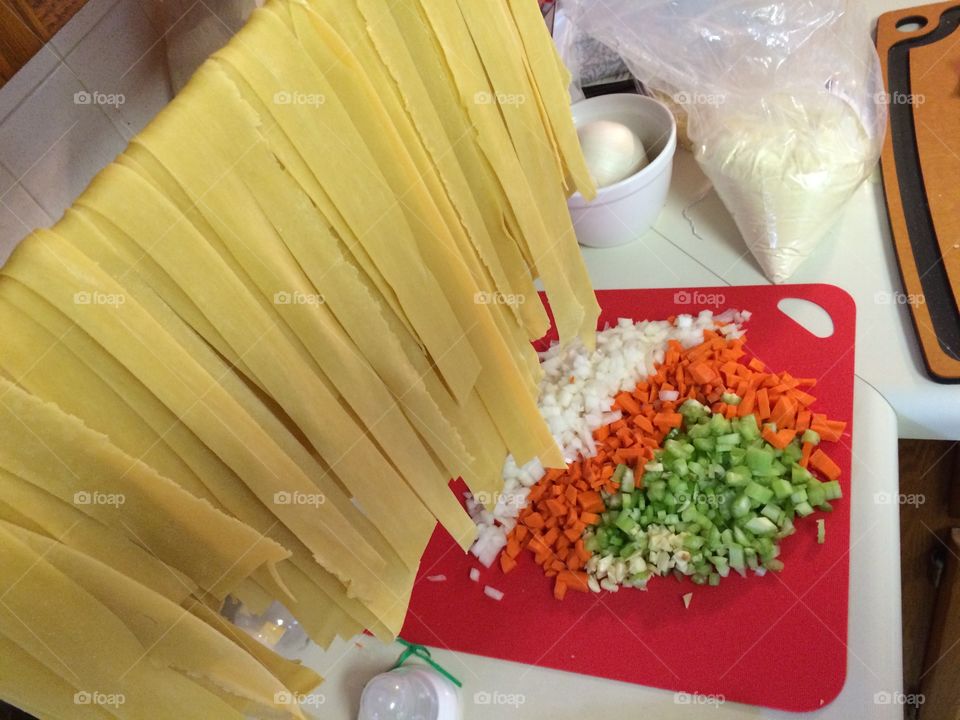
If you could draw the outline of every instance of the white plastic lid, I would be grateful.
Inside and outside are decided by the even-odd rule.
[[[461,720],[462,716],[459,694],[456,687],[440,674],[423,665],[411,664],[374,677],[367,684],[362,695],[358,720]]]

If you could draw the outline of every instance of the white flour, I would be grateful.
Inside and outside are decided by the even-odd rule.
[[[747,244],[768,277],[777,284],[786,281],[838,219],[844,206],[875,165],[875,148],[856,110],[841,97],[825,92],[801,97],[785,94],[767,96],[752,107],[720,108],[711,127],[699,127],[696,157],[737,224]]]

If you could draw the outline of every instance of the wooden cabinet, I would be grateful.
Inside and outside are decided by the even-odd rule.
[[[900,460],[901,572],[903,600],[904,682],[905,717],[921,720],[960,720],[960,446],[956,443],[900,441]]]
[[[85,4],[86,0],[0,0],[0,85],[4,84]]]

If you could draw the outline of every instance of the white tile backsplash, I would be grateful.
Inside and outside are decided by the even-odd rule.
[[[66,56],[116,4],[119,0],[87,0],[87,2],[53,38],[50,43],[61,56]]]
[[[90,0],[57,35],[0,90],[0,265],[6,259],[14,242],[35,227],[55,221],[101,168],[108,164],[172,97],[164,39],[140,0]],[[119,95],[123,95],[123,103],[108,103]]]
[[[86,36],[66,58],[66,62],[93,97],[105,97],[103,108],[126,140],[132,138],[172,97],[166,58],[166,43],[142,9],[143,3],[133,0],[119,0],[110,11]],[[111,96],[116,98],[118,102],[110,102]]]
[[[119,0],[103,18],[87,34],[66,57],[67,63],[87,89],[108,94],[119,92],[121,84],[142,62],[146,62],[149,51],[162,43],[162,39],[141,9],[139,0]]]
[[[61,56],[47,44],[18,71],[0,90],[0,124],[4,121],[19,105],[61,62]]]
[[[0,267],[4,263],[19,241],[35,228],[50,225],[50,218],[24,189],[15,182],[15,178],[6,169],[0,168],[0,187],[6,188],[0,192]]]
[[[0,126],[0,162],[17,177],[23,185],[51,217],[58,218],[96,173],[116,156],[123,148],[125,143],[118,130],[100,107],[89,102],[89,95],[69,68],[61,64]]]

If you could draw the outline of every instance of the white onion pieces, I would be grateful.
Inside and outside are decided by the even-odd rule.
[[[442,574],[427,576],[427,580],[431,582],[445,582],[447,579],[446,575]]]
[[[503,592],[488,585],[484,587],[484,594],[489,597],[496,601],[501,601],[504,596]]]
[[[742,323],[749,319],[751,313],[729,310],[719,315],[704,310],[697,316],[679,315],[673,325],[665,321],[635,323],[623,318],[614,326],[597,333],[596,349],[589,353],[580,342],[572,342],[562,349],[555,343],[541,355],[544,376],[540,384],[539,408],[567,461],[574,461],[579,454],[591,458],[596,452],[593,434],[595,430],[620,418],[620,412],[611,412],[616,394],[622,391],[632,391],[639,382],[654,372],[656,364],[663,362],[669,340],[675,340],[685,347],[692,347],[702,342],[704,330],[718,330],[726,337],[733,339],[742,336]],[[492,512],[467,493],[467,509],[479,528],[479,535],[471,551],[485,567],[490,567],[506,544],[506,537],[516,524],[516,518],[525,506],[529,490],[545,473],[543,466],[537,460],[519,468],[512,457],[508,455],[503,468],[504,487]]]
[[[471,581],[475,582],[479,582],[480,575],[480,571],[476,568],[471,568],[469,572],[469,577]]]

